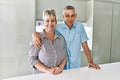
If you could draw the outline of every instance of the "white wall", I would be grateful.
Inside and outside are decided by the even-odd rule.
[[[87,14],[86,12],[87,16],[86,26],[93,27],[93,16],[94,4],[94,0],[90,0],[88,1],[87,2]]]
[[[84,21],[85,23],[86,19],[86,12],[87,8],[86,10],[87,5],[86,7],[87,3],[87,0],[50,0],[50,3],[49,0],[36,0],[36,19],[40,19],[41,21],[42,17],[42,12],[46,9],[52,8],[55,9],[57,14],[58,20],[62,20],[62,14],[63,10],[66,5],[73,5],[74,6],[76,10],[78,15],[77,16],[77,20],[80,21]]]
[[[85,23],[85,29],[87,34],[89,38],[88,43],[89,48],[90,48],[92,54],[92,37],[93,23],[93,10],[94,4],[94,0],[89,0],[88,2],[87,0],[86,10],[87,8],[86,15],[86,19],[87,19]],[[87,58],[86,57],[83,51],[81,54],[81,66],[87,66],[88,64]]]
[[[35,1],[33,0],[0,0],[0,79],[5,78],[11,77],[24,75],[31,74],[32,72],[31,66],[28,61],[28,57],[29,43],[31,39],[31,35],[33,31],[34,27],[35,9]]]

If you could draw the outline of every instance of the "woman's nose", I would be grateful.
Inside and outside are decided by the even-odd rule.
[[[49,25],[53,24],[51,23],[53,22],[49,22]]]

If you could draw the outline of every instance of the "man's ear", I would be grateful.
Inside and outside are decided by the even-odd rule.
[[[63,20],[64,19],[64,15],[62,15]]]
[[[75,17],[77,17],[77,13],[76,12]]]

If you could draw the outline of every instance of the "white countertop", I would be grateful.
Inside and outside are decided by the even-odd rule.
[[[99,70],[95,70],[91,68],[85,67],[78,68],[76,69],[64,70],[62,74],[58,75],[51,75],[46,73],[34,75],[30,75],[18,77],[6,79],[3,80],[120,80],[120,62],[118,62],[114,63],[104,64],[100,65],[101,69]]]

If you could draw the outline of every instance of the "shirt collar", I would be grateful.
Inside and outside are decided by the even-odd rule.
[[[69,29],[69,28],[66,24],[64,20],[63,23],[65,25],[64,28]],[[71,29],[74,28],[76,28],[76,23],[75,21]]]
[[[44,30],[43,30],[40,35],[43,39],[47,38],[48,40],[48,38],[45,34]],[[60,34],[56,32],[55,31],[55,35],[54,39],[59,39],[60,38]]]

